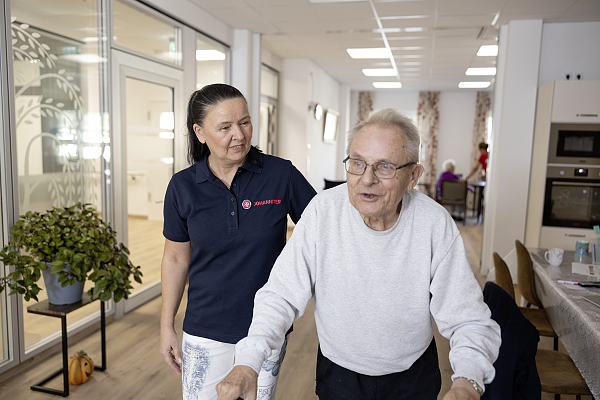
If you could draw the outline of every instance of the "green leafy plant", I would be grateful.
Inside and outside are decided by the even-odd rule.
[[[60,208],[54,207],[44,213],[27,212],[11,227],[9,243],[0,251],[0,260],[7,266],[14,266],[14,271],[0,278],[0,293],[7,287],[11,289],[10,294],[23,294],[26,301],[37,298],[40,288],[37,283],[41,276],[41,271],[50,268],[50,272],[58,274],[58,280],[63,287],[88,280],[96,283],[88,292],[88,296],[97,295],[101,301],[108,301],[114,293],[115,302],[128,297],[132,288],[131,277],[141,284],[142,273],[139,266],[134,266],[129,259],[129,249],[117,241],[116,233],[108,224],[104,223],[92,205],[80,203],[69,207]],[[68,264],[71,271],[64,271]]]

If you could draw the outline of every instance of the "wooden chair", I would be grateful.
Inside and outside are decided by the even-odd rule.
[[[558,350],[558,337],[547,317],[546,311],[542,308],[529,308],[519,307],[521,312],[536,328],[541,336],[552,337],[554,338],[554,350]],[[499,254],[494,251],[493,256],[495,272],[495,283],[502,288],[515,300],[515,297],[513,281],[508,266]],[[519,283],[519,289],[521,289],[521,285]]]
[[[542,389],[542,392],[551,393],[555,394],[555,400],[560,400],[560,395],[575,395],[577,400],[581,400],[581,395],[586,395],[591,396],[592,394],[576,366],[569,355],[556,351],[550,350],[538,349],[536,356],[536,365]]]
[[[534,305],[542,310],[543,306],[537,295],[534,276],[533,265],[529,252],[523,244],[519,240],[515,240],[515,243],[517,255],[517,280],[520,292],[527,302],[527,307]]]
[[[442,180],[440,196],[438,202],[442,205],[453,206],[462,208],[464,217],[463,220],[463,224],[466,224],[467,212],[467,183],[456,180]]]

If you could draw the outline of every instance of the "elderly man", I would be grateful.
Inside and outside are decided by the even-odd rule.
[[[424,169],[418,164],[419,138],[417,129],[409,119],[390,109],[379,111],[353,129],[349,137],[348,156],[344,161],[348,173],[347,184],[319,193],[307,207],[290,240],[277,260],[267,284],[256,294],[253,319],[248,336],[236,345],[236,366],[217,387],[218,400],[257,399],[257,372],[273,350],[281,348],[286,332],[294,320],[302,315],[309,300],[314,297],[314,311],[320,345],[317,357],[316,392],[321,400],[354,399],[361,400],[436,399],[441,386],[441,380],[431,318],[435,320],[441,334],[451,340],[450,362],[454,371],[452,388],[443,399],[479,399],[485,384],[492,381],[495,372],[493,365],[500,346],[500,331],[483,301],[482,292],[469,266],[460,234],[454,222],[444,208],[414,188]]]

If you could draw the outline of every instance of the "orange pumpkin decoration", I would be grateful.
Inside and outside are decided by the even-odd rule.
[[[82,350],[81,351],[75,352],[73,357],[70,357],[68,361],[68,371],[69,383],[73,385],[78,385],[87,381],[91,375],[94,369],[94,364],[90,357]]]

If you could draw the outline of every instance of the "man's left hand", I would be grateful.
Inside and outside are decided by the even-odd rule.
[[[258,374],[251,368],[247,366],[235,366],[230,372],[216,387],[218,398],[217,400],[236,400],[239,398],[247,400],[256,400],[257,392],[257,386]]]
[[[458,378],[454,380],[454,381],[450,389],[443,398],[442,400],[479,400],[480,396],[473,386],[470,382],[463,378]]]

